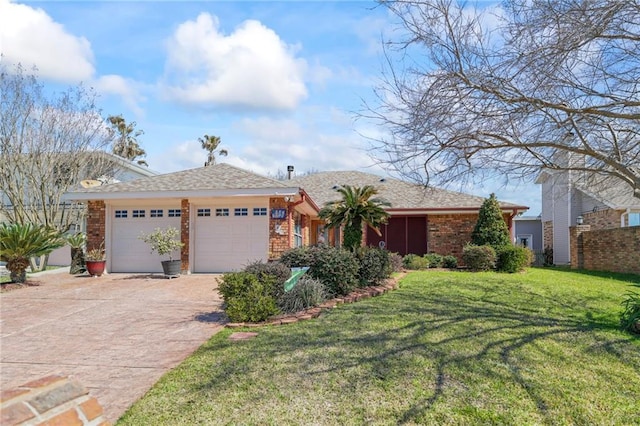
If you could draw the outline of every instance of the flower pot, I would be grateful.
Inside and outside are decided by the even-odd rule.
[[[163,261],[161,262],[164,274],[166,277],[170,278],[179,276],[181,272],[181,260],[170,260],[168,261]]]
[[[104,273],[106,262],[106,260],[98,261],[90,261],[88,260],[84,263],[86,263],[86,268],[88,273],[92,276],[100,276]]]

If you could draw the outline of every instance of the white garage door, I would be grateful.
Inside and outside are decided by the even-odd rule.
[[[269,222],[266,207],[260,206],[197,206],[195,219],[194,266],[194,272],[227,272],[241,269],[250,262],[258,260],[266,261],[268,256]]]
[[[142,232],[146,234],[153,232],[157,228],[165,228],[170,225],[180,230],[180,217],[181,211],[179,207],[158,206],[146,207],[132,206],[134,207],[117,207],[111,210],[111,225],[112,223],[110,256],[111,262],[111,272],[162,272],[161,260],[169,260],[167,256],[162,257],[155,253],[151,255],[150,246],[138,238]],[[173,259],[179,259],[179,251],[175,251]]]

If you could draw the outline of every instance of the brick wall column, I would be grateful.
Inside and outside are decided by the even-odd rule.
[[[190,252],[190,204],[188,199],[181,199],[181,224],[180,235],[181,241],[183,245],[181,249],[181,270],[183,274],[190,272],[189,256]]]
[[[570,261],[572,269],[584,269],[584,253],[583,232],[587,232],[590,231],[591,225],[577,225],[569,228],[570,234]]]
[[[547,248],[548,247],[552,249],[553,249],[553,222],[551,221],[546,221],[544,222],[543,223],[543,249]]]
[[[269,260],[275,260],[279,259],[283,252],[291,247],[290,239],[291,235],[290,229],[292,229],[289,223],[292,218],[288,208],[288,205],[282,197],[271,197],[269,203],[269,254],[268,256]],[[282,208],[287,210],[287,218],[280,220],[272,218],[271,211],[273,209],[278,209]]]
[[[97,249],[104,246],[106,230],[106,207],[103,200],[88,200],[87,225],[87,229],[86,233],[87,239],[87,250]]]

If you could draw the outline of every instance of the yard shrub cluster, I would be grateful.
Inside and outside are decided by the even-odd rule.
[[[317,245],[319,246],[301,247],[289,250],[282,255],[280,261],[288,267],[302,267],[307,266],[310,268],[306,275],[320,280],[325,286],[327,291],[330,295],[346,295],[355,289],[359,283],[358,279],[359,265],[358,261],[353,252],[347,250],[326,245]]]
[[[390,252],[389,255],[389,260],[392,273],[393,272],[401,272],[403,268],[403,257],[398,253],[394,252]]]
[[[622,303],[623,310],[620,316],[620,324],[622,329],[634,333],[640,334],[640,293],[628,292]]]
[[[468,244],[463,249],[462,257],[464,262],[469,269],[473,271],[487,271],[495,268],[497,258],[495,249],[488,245],[477,246],[477,245]]]
[[[245,272],[225,273],[219,283],[218,289],[225,301],[225,310],[230,320],[234,322],[257,322],[262,321],[279,312],[273,293],[273,289],[275,280],[273,276],[263,275],[260,280],[255,274]]]
[[[443,256],[436,253],[429,253],[422,256],[414,254],[407,254],[403,259],[403,265],[406,269],[413,270],[420,270],[432,268],[440,268],[442,267],[452,269],[457,268],[457,258],[451,255]]]
[[[307,276],[303,276],[299,280],[295,287],[291,290],[283,294],[278,303],[281,310],[286,313],[294,313],[312,307],[317,306],[324,302],[328,297],[324,286],[321,281]]]
[[[224,274],[219,284],[219,290],[224,299],[227,314],[232,322],[261,322],[279,313],[292,313],[321,304],[330,297],[346,295],[359,286],[366,286],[376,284],[389,277],[392,271],[392,255],[383,249],[370,247],[361,249],[356,252],[324,245],[297,248],[286,251],[278,262],[254,262],[246,266],[243,271]],[[310,267],[306,273],[289,292],[284,292],[284,283],[291,275],[291,267]],[[400,263],[400,257],[396,254],[396,263]]]
[[[392,271],[392,267],[390,261],[390,255],[388,251],[384,249],[373,247],[363,247],[358,250],[357,255],[359,263],[358,277],[360,286],[366,286],[379,283],[390,276]]]
[[[500,272],[516,273],[521,271],[532,264],[533,260],[533,252],[530,250],[524,247],[512,245],[505,245],[496,250],[497,259],[496,262],[496,270]]]

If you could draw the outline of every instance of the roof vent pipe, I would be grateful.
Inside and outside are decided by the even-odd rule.
[[[294,171],[294,166],[292,165],[288,165],[287,168],[287,176],[289,180],[292,178],[292,175]]]

